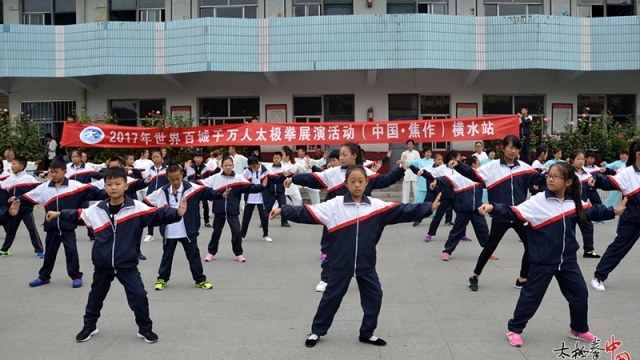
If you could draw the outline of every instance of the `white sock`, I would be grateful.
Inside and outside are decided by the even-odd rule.
[[[368,339],[371,341],[376,341],[378,338],[376,336],[372,336]]]
[[[309,334],[308,340],[318,340],[319,338],[319,336],[315,334],[311,334],[310,336]]]

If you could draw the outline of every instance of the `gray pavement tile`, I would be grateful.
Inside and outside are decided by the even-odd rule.
[[[461,341],[449,341],[447,344],[453,359],[456,360],[460,360],[495,359],[508,359],[512,360],[517,359],[526,359],[519,349],[511,346],[507,343],[505,335],[505,341],[479,341],[475,340]],[[464,334],[463,338],[467,338]]]

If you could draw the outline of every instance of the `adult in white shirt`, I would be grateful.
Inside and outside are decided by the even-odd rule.
[[[402,203],[409,203],[410,192],[412,189],[414,197],[417,195],[417,177],[409,168],[405,172],[402,189]],[[401,160],[397,160],[397,165],[404,161],[415,160],[420,160],[420,153],[414,149],[414,141],[410,139],[406,141],[407,150],[403,152],[401,156]]]
[[[222,153],[218,150],[213,150],[209,155],[209,159],[208,159],[206,164],[209,169],[214,172],[217,168],[221,168]]]
[[[50,133],[46,133],[45,135],[47,155],[47,158],[44,165],[45,169],[49,169],[49,166],[52,160],[55,158],[58,145],[55,139],[54,140],[52,136]]]
[[[475,143],[475,153],[472,154],[472,156],[474,156],[478,158],[481,163],[486,160],[488,160],[488,156],[487,155],[483,150],[483,143],[479,141]]]
[[[320,161],[314,159],[310,159],[306,153],[306,149],[302,148],[298,148],[298,158],[295,159],[295,163],[300,165],[301,173],[309,173],[313,172],[312,168],[313,166],[320,167],[323,165]],[[306,187],[302,187],[307,193],[309,197],[312,204],[319,204],[320,202],[319,189],[314,189]]]
[[[134,160],[133,166],[134,168],[142,171],[146,170],[151,167],[154,166],[153,162],[149,157],[149,150],[147,149],[143,149],[140,153],[140,158],[135,161]]]
[[[233,159],[234,167],[234,173],[241,176],[246,168],[248,167],[247,157],[236,152],[236,146],[229,146],[229,156]],[[243,211],[245,202],[242,195],[240,205],[240,211]]]
[[[304,168],[301,168],[300,164],[295,161],[292,157],[292,152],[289,150],[283,150],[282,163],[283,171],[289,171],[294,174],[304,172]],[[302,205],[302,198],[298,186],[292,183],[287,189],[285,186],[285,196],[292,201],[292,205],[297,206]]]
[[[15,158],[15,154],[13,150],[5,150],[4,155],[3,164],[3,168],[10,173],[13,173],[11,169],[11,166],[12,162]],[[37,169],[38,165],[41,161],[42,160],[38,160],[34,162],[29,161],[26,166],[25,171],[33,171]]]

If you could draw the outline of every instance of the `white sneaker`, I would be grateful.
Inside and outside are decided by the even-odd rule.
[[[605,286],[604,288],[603,282],[595,278],[594,277],[591,281],[591,287],[596,290],[601,292],[605,291]]]
[[[268,236],[265,236],[264,235],[263,240],[267,242],[271,242],[274,240]]]
[[[143,242],[147,242],[146,243],[154,241],[154,239],[152,235],[148,235],[144,238]]]
[[[328,284],[326,282],[322,281],[320,281],[316,287],[316,291],[319,292],[324,292]]]

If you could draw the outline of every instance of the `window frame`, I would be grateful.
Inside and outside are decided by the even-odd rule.
[[[253,116],[260,117],[260,96],[215,96],[213,97],[205,97],[197,98],[198,104],[197,111],[198,109],[198,123],[200,126],[204,126],[225,125],[243,123],[248,123]],[[255,115],[249,114],[245,116],[231,116],[231,99],[258,99],[258,111]],[[222,117],[218,116],[205,116],[202,112],[201,100],[210,100],[212,99],[227,99],[227,116]]]
[[[618,17],[616,16],[611,16],[607,14],[608,7],[620,7],[631,8],[632,15],[636,14],[636,5],[635,1],[632,1],[631,4],[626,5],[614,4],[608,4],[606,0],[602,0],[601,3],[595,4],[597,3],[588,3],[582,4],[578,1],[576,4],[577,17],[593,18],[593,6],[602,6],[602,18],[609,17]],[[580,16],[580,8],[589,8],[589,16]],[[622,16],[628,16],[626,15],[619,15]]]
[[[535,15],[544,15],[544,0],[529,0],[528,2],[511,0],[510,2],[505,1],[493,0],[484,0],[482,4],[484,11],[484,16],[504,16]],[[503,5],[526,5],[526,14],[518,14],[500,15],[500,6]],[[494,4],[496,7],[496,15],[486,15],[486,6],[493,6]],[[531,6],[540,6],[540,12],[536,14],[531,14],[529,10]]]
[[[421,5],[427,5],[427,10],[426,14],[441,14],[433,12],[434,5],[444,6],[444,11],[442,14],[449,15],[449,2],[445,0],[446,1],[428,0],[406,0],[406,3],[387,3],[387,14],[405,14],[403,13],[389,12],[389,6],[399,5],[403,5],[405,6],[409,5],[413,5],[414,9],[413,14],[421,14],[426,12],[419,12]]]
[[[417,97],[417,107],[416,120],[448,119],[452,117],[451,109],[452,111],[451,93],[389,93],[387,95],[389,118],[393,117],[390,115],[391,107],[389,104],[389,96],[404,96]],[[448,113],[426,113],[422,112],[422,100],[427,97],[440,97],[444,98],[447,97],[449,106]],[[430,144],[431,149],[435,151],[451,150],[451,141],[447,142],[426,142],[426,144]],[[414,115],[406,115],[404,116],[394,116],[397,117],[410,117]],[[424,147],[425,143],[420,143]]]
[[[246,18],[246,8],[255,8],[256,17],[254,18],[257,19],[258,17],[258,12],[259,0],[254,4],[243,4],[231,5],[229,0],[225,0],[227,1],[227,5],[203,5],[199,1],[198,8],[198,14],[200,18],[210,17],[208,16],[202,16],[202,9],[213,9],[213,18],[218,18],[217,13],[217,9],[222,8],[242,8],[242,19],[255,19],[253,18]],[[230,18],[235,18],[234,16]],[[222,17],[225,18],[227,17]]]
[[[51,133],[55,139],[60,139],[62,135],[62,131],[63,125],[66,121],[67,115],[74,113],[76,110],[76,100],[37,100],[33,101],[20,101],[20,107],[22,112],[30,114],[33,121],[39,123],[39,136],[41,137],[47,133]],[[26,108],[26,104],[34,104],[49,105],[52,117],[48,118],[41,117],[38,112]],[[61,111],[56,110],[56,105],[64,107]]]
[[[128,98],[116,98],[114,99],[107,99],[107,106],[109,114],[114,114],[112,103],[115,101],[134,101],[136,105],[136,119],[124,119],[116,117],[119,123],[118,125],[125,126],[132,126],[128,125],[120,124],[120,120],[125,121],[136,121],[136,127],[145,127],[146,116],[142,117],[140,103],[142,101],[162,101],[163,105],[161,109],[158,109],[158,111],[163,111],[166,107],[166,98],[140,98],[136,99]]]
[[[603,111],[609,112],[610,103],[609,102],[609,98],[615,96],[633,96],[633,102],[632,100],[633,107],[632,112],[630,117],[637,125],[636,111],[637,94],[631,93],[598,93],[592,94],[586,93],[588,94],[577,94],[577,101],[578,113],[582,114],[580,98],[585,96],[594,97],[592,96],[604,97]],[[600,118],[602,114],[598,113],[588,113],[587,116],[591,122],[592,119]],[[613,114],[612,112],[611,116],[616,117],[627,116],[627,114]],[[628,123],[626,122],[624,123],[620,123],[624,126]],[[592,105],[587,104],[588,107]],[[627,117],[627,121],[630,119]]]
[[[136,18],[135,22],[166,22],[166,4],[164,8],[154,7],[141,7],[140,0],[136,0],[135,18]],[[142,12],[147,12],[150,11],[160,11],[160,15],[161,21],[155,21],[141,20],[142,16]],[[112,1],[114,0],[109,0],[108,5],[109,5],[109,9],[108,13],[109,21],[115,21],[111,19],[112,15]],[[125,20],[116,20],[121,22],[125,22]],[[148,14],[147,17],[148,20]]]

